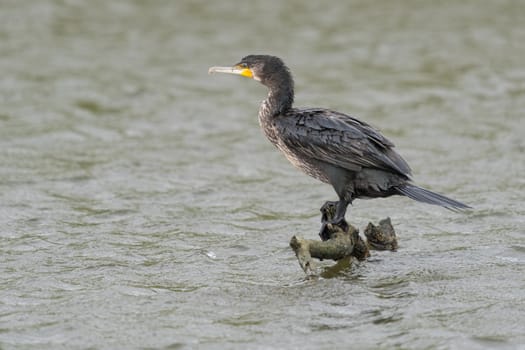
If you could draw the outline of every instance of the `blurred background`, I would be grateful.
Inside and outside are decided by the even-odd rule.
[[[525,3],[521,1],[332,1],[159,1],[1,0],[0,11],[0,349],[152,348],[267,349],[361,348],[446,349],[524,349],[525,231],[525,140]],[[475,207],[464,215],[400,198],[355,201],[346,218],[359,228],[389,215],[398,232],[399,252],[374,252],[371,258],[327,278],[306,279],[287,243],[293,234],[316,240],[320,224],[319,206],[337,197],[331,188],[296,171],[261,134],[256,114],[267,90],[257,82],[232,76],[207,76],[208,66],[233,64],[250,53],[278,55],[288,64],[295,78],[297,107],[328,107],[357,117],[381,129],[412,167],[416,183]]]

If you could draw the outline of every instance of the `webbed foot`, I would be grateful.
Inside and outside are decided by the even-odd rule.
[[[322,223],[319,235],[323,241],[329,240],[331,236],[337,229],[332,226],[337,226],[344,231],[348,231],[348,224],[343,215],[343,217],[336,218],[337,207],[340,202],[328,201],[320,208],[322,215],[321,221]]]
[[[348,224],[344,218],[340,218],[342,219],[336,220],[323,221],[321,227],[319,234],[319,235],[323,241],[329,240],[332,236],[332,234],[338,230],[338,228],[346,232],[348,229]]]
[[[322,206],[320,209],[322,215],[321,220],[323,223],[330,220],[330,219],[335,217],[336,213],[336,210],[338,203],[337,201],[326,201]]]

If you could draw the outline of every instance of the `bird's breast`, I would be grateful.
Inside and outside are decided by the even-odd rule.
[[[300,145],[290,145],[285,142],[285,138],[280,134],[280,130],[276,125],[276,120],[280,116],[274,116],[271,112],[270,106],[268,105],[267,101],[263,101],[260,107],[258,118],[260,126],[263,132],[270,142],[273,144],[283,153],[290,163],[308,175],[313,177],[321,181],[329,183],[329,181],[320,162],[311,157],[305,156],[305,152]]]
[[[313,177],[321,181],[329,183],[329,181],[320,163],[315,159],[305,156],[300,147],[292,147],[286,144],[280,136],[278,129],[271,123],[261,123],[261,127],[265,135],[285,156],[290,163],[308,175]]]
[[[291,164],[308,175],[321,181],[326,183],[330,182],[321,163],[315,159],[306,156],[302,153],[300,149],[292,148],[281,142],[278,142],[276,145],[278,149],[282,152]]]

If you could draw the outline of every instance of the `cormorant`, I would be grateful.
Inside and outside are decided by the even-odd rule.
[[[418,201],[443,207],[453,210],[471,208],[462,203],[414,185],[411,181],[411,170],[407,163],[394,149],[394,144],[368,124],[346,114],[323,108],[294,108],[294,83],[291,73],[280,58],[267,55],[248,55],[232,67],[211,67],[208,73],[226,73],[239,75],[259,81],[269,89],[268,97],[261,103],[258,115],[260,126],[267,137],[286,157],[295,166],[307,174],[321,181],[332,185],[339,198],[336,204],[336,215],[331,223],[338,224],[344,220],[347,207],[355,198],[371,198],[403,195]]]

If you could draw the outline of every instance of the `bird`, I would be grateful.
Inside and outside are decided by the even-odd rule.
[[[267,98],[261,102],[258,114],[259,125],[269,141],[276,146],[293,165],[312,177],[332,186],[338,197],[338,202],[327,201],[322,208],[330,204],[335,205],[335,214],[329,223],[337,225],[344,221],[347,208],[355,199],[387,197],[395,195],[405,196],[417,201],[440,206],[452,210],[461,211],[472,207],[458,201],[415,185],[412,180],[412,171],[407,163],[394,149],[394,144],[373,127],[367,123],[349,115],[325,108],[297,108],[293,107],[294,97],[294,81],[290,70],[279,57],[268,55],[248,55],[235,65],[227,67],[217,66],[209,68],[209,74],[222,73],[238,75],[256,80],[268,88]]]

